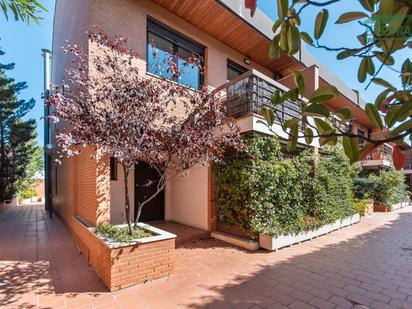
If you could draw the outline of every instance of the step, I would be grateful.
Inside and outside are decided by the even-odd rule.
[[[221,232],[216,231],[211,233],[211,237],[231,244],[238,247],[251,251],[254,251],[259,249],[259,243],[256,241],[251,240],[247,238],[244,238],[237,236]]]

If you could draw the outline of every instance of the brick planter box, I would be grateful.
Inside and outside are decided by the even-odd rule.
[[[114,291],[149,281],[168,276],[173,272],[175,265],[175,260],[174,255],[176,235],[142,223],[138,223],[140,227],[154,234],[154,236],[138,239],[131,244],[117,243],[105,238],[95,235],[93,227],[87,227],[82,224],[87,233],[87,241],[82,243],[85,247],[79,249],[110,291]],[[86,236],[84,232],[82,237]]]
[[[285,247],[311,239],[331,232],[339,229],[360,222],[360,214],[355,214],[352,216],[341,219],[338,219],[335,223],[327,224],[317,229],[299,233],[297,234],[282,235],[278,236],[273,236],[262,234],[259,235],[259,243],[260,247],[268,250],[275,251],[281,248]]]

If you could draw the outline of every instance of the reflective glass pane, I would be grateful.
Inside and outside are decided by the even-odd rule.
[[[178,82],[183,85],[196,89],[199,89],[201,83],[200,78],[201,78],[200,71],[197,63],[187,63],[187,59],[193,55],[185,49],[178,47],[178,65],[180,72],[180,74]]]
[[[149,33],[149,40],[147,60],[148,60],[148,72],[163,77],[171,79],[172,75],[169,69],[168,63],[171,58],[173,54],[173,44],[170,42],[154,34]]]

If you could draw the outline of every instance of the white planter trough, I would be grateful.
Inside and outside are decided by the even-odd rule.
[[[360,214],[353,214],[355,215],[341,219],[340,219],[333,223],[325,225],[315,230],[307,231],[296,234],[283,235],[277,236],[273,236],[262,234],[259,235],[259,247],[272,251],[276,251],[281,248],[285,247],[308,240],[312,239],[339,229],[360,222]]]
[[[408,206],[409,203],[405,201],[405,202],[398,203],[393,205],[391,205],[391,211],[403,208],[407,206]]]

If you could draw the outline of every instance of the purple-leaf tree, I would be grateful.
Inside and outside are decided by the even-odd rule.
[[[83,147],[95,147],[100,154],[114,157],[124,170],[125,210],[129,233],[132,232],[130,213],[131,208],[127,178],[130,172],[140,162],[144,162],[159,172],[155,193],[149,196],[138,205],[135,226],[138,221],[143,207],[165,188],[167,182],[194,166],[200,164],[206,165],[222,161],[225,147],[242,148],[239,129],[233,119],[226,116],[224,105],[220,97],[205,87],[199,90],[190,89],[173,81],[141,74],[138,69],[139,55],[126,47],[126,38],[119,36],[112,41],[102,32],[89,33],[89,40],[92,47],[88,53],[78,46],[68,44],[65,54],[73,58],[72,64],[67,71],[69,78],[60,85],[55,85],[48,103],[54,106],[53,119],[64,123],[56,134],[57,143],[62,153],[67,156],[77,155]],[[179,77],[179,70],[172,58],[168,63],[168,69],[175,80]],[[200,65],[200,59],[188,59],[187,65]],[[152,185],[152,181],[148,180],[147,186]]]

